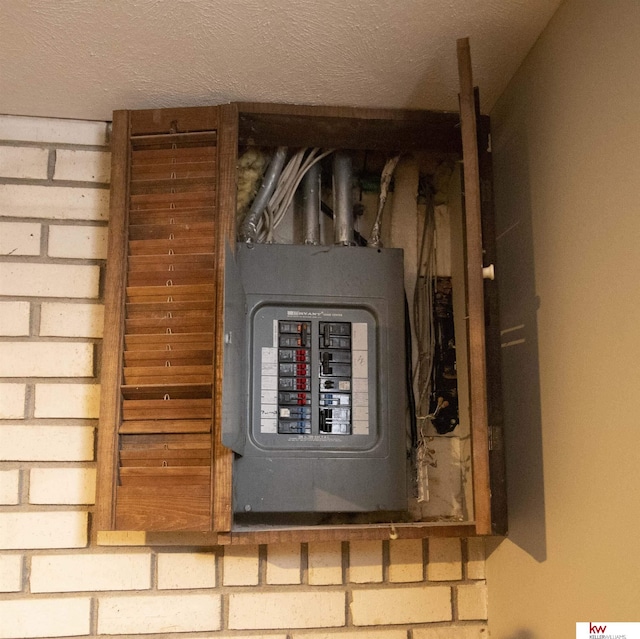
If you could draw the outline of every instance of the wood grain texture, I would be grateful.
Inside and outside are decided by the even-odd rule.
[[[469,42],[467,38],[458,40],[457,44],[460,87],[460,111],[463,157],[466,249],[468,332],[470,404],[473,467],[474,513],[476,532],[485,535],[491,533],[491,500],[488,451],[488,415],[486,377],[486,362],[484,302],[484,285],[482,273],[483,259],[481,204],[475,105]]]
[[[111,147],[111,189],[107,269],[105,281],[105,323],[102,350],[101,394],[98,436],[97,492],[93,531],[94,537],[98,530],[111,530],[115,527],[114,513],[115,489],[117,481],[117,432],[120,420],[121,400],[119,386],[121,374],[124,326],[124,304],[126,271],[127,211],[129,172],[129,134],[130,122],[129,111],[114,112]]]
[[[392,152],[428,149],[440,153],[460,153],[460,137],[457,130],[459,119],[457,114],[422,111],[394,111],[394,117],[384,118],[390,112],[365,110],[363,114],[371,117],[360,117],[360,110],[352,109],[313,107],[295,107],[282,106],[279,111],[271,108],[263,112],[257,110],[247,111],[240,106],[239,129],[239,143],[269,146],[305,146],[331,148],[378,150]]]
[[[213,138],[218,127],[218,109],[214,107],[183,107],[176,108],[136,110],[131,112],[131,134],[137,136],[159,134],[198,132],[202,131],[213,132]]]
[[[434,523],[416,523],[414,524],[369,524],[356,526],[340,525],[330,526],[318,526],[310,528],[296,528],[271,530],[257,528],[253,530],[233,530],[227,539],[219,539],[220,544],[228,543],[236,545],[253,544],[288,543],[301,543],[327,541],[346,541],[405,539],[412,539],[430,537],[466,537],[475,536],[475,526],[467,524],[445,525]]]
[[[215,531],[230,531],[232,524],[232,474],[233,452],[222,445],[222,401],[224,346],[224,302],[225,252],[227,243],[235,246],[236,194],[237,183],[236,168],[238,149],[238,114],[236,105],[221,105],[217,164],[219,168],[218,187],[218,217],[219,229],[216,253],[217,258],[216,299],[216,317],[214,327],[215,342],[214,349],[213,434],[212,482],[213,486],[213,527]]]
[[[196,481],[191,483],[165,486],[158,485],[146,486],[118,486],[117,494],[116,526],[118,530],[147,531],[205,531],[210,529],[210,483],[203,484]]]

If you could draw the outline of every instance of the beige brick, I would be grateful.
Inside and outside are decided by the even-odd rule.
[[[5,505],[14,505],[19,503],[19,472],[16,468],[12,470],[0,470],[0,504]]]
[[[0,222],[0,255],[6,256],[10,255],[15,256],[36,256],[40,254],[40,245],[41,225],[36,223],[10,222]]]
[[[108,219],[108,213],[109,191],[104,188],[87,188],[52,186],[18,185],[0,184],[0,201],[2,205],[0,216],[27,218],[41,218],[61,220],[84,220],[103,221]]]
[[[35,417],[97,419],[99,415],[100,385],[95,384],[36,384]]]
[[[219,634],[199,636],[198,639],[289,639],[289,635],[286,633],[275,633],[271,632],[265,633],[257,633],[253,632],[250,634],[239,634],[235,632],[232,634]]]
[[[308,549],[308,580],[311,585],[319,585],[342,584],[342,546],[341,542],[314,542],[309,544]]]
[[[446,627],[413,629],[413,639],[488,639],[489,635],[486,625],[472,625],[456,626],[450,625]]]
[[[102,304],[44,302],[41,306],[40,336],[59,336],[95,338],[101,338],[103,334],[104,308]]]
[[[18,592],[22,590],[22,575],[23,557],[20,555],[0,555],[0,592]]]
[[[60,505],[95,504],[96,476],[96,468],[35,468],[30,471],[29,494],[29,502],[33,504],[55,504]]]
[[[91,600],[88,596],[80,598],[30,599],[22,599],[6,601],[0,601],[0,639],[23,639],[39,637],[54,637],[88,635],[90,631],[90,616]]]
[[[390,550],[389,581],[394,582],[415,582],[423,580],[423,564],[422,539],[390,540]]]
[[[86,512],[48,511],[50,512],[8,512],[0,513],[0,549],[74,548],[85,547],[87,543],[87,524],[88,520]]]
[[[428,559],[427,576],[430,581],[439,581],[458,580],[462,578],[461,551],[460,539],[454,538],[434,538],[429,538],[428,547]]]
[[[394,588],[363,590],[357,590],[352,593],[351,612],[354,626],[368,626],[421,623],[452,620],[450,588],[442,586],[422,586],[420,587]]]
[[[0,335],[5,336],[24,336],[29,335],[30,313],[30,302],[0,302]]]
[[[74,120],[3,115],[0,118],[0,140],[62,143],[84,145],[94,145],[101,146],[107,144],[107,123],[94,121]]]
[[[274,632],[263,633],[239,634],[234,632],[233,634],[221,634],[198,636],[198,639],[289,639],[289,635],[286,633],[272,633]]]
[[[292,543],[288,544],[275,544],[268,546],[267,555],[266,581],[270,584],[299,584],[301,581],[301,551],[300,544]]]
[[[98,634],[128,634],[151,633],[193,632],[218,630],[221,626],[221,596],[212,594],[185,594],[179,595],[108,597],[100,597],[98,605]]]
[[[48,254],[51,257],[85,259],[107,259],[107,227],[93,226],[78,226],[52,225],[49,227]]]
[[[22,384],[0,383],[0,419],[24,419],[26,385]],[[2,448],[0,445],[0,456],[2,456]]]
[[[110,176],[110,153],[105,151],[77,150],[67,150],[59,149],[56,153],[56,159],[54,175],[54,180],[66,180],[85,181],[103,183],[108,183]]]
[[[355,541],[350,543],[349,548],[349,581],[356,583],[366,583],[381,582],[383,577],[382,566],[382,541]]]
[[[485,579],[485,540],[481,537],[476,538],[471,538],[467,539],[467,552],[466,573],[467,579]]]
[[[487,589],[485,583],[476,583],[457,586],[457,603],[458,619],[463,620],[487,620]]]
[[[1,426],[0,431],[0,460],[7,461],[92,461],[94,456],[94,431],[93,427],[75,426],[44,426]]]
[[[97,546],[144,546],[148,544],[147,539],[147,533],[143,531],[97,531]]]
[[[47,172],[49,151],[47,149],[30,147],[18,147],[0,146],[0,177],[13,178],[47,179]]]
[[[91,265],[52,264],[0,262],[0,295],[48,297],[93,298],[98,297],[99,277],[99,267]]]
[[[150,569],[151,559],[150,554],[137,553],[133,554],[60,555],[41,555],[32,557],[31,564],[30,587],[32,593],[55,592],[67,592],[120,590],[136,590],[149,589],[151,585]]]
[[[348,632],[341,632],[330,631],[332,632],[294,633],[291,635],[292,639],[407,639],[407,630],[381,630],[377,631],[368,629],[366,630],[359,630]]]
[[[158,553],[157,560],[158,589],[212,588],[216,586],[216,556],[212,553]]]
[[[259,578],[259,558],[257,546],[238,546],[234,547],[225,547],[224,551],[223,568],[223,584],[227,586],[257,585]]]
[[[228,626],[230,630],[311,628],[318,627],[336,627],[345,625],[345,595],[341,592],[303,592],[297,591],[293,593],[286,592],[276,593],[263,592],[259,593],[241,593],[229,595],[229,617]]]
[[[93,345],[86,343],[60,342],[16,342],[0,342],[0,377],[89,377],[93,375]]]

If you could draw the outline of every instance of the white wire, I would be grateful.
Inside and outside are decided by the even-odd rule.
[[[429,500],[428,466],[430,462],[430,454],[427,439],[426,423],[429,418],[429,399],[431,392],[435,345],[435,324],[433,314],[434,275],[436,275],[436,254],[437,250],[434,202],[429,198],[426,211],[423,230],[419,252],[416,284],[413,308],[418,355],[413,374],[414,387],[417,380],[419,389],[415,403],[418,440],[416,450],[416,465],[417,501],[421,503]]]
[[[282,172],[275,190],[258,225],[258,242],[273,242],[275,230],[284,219],[299,185],[309,168],[333,152],[333,149],[320,153],[320,148],[313,148],[307,153],[308,149],[302,149],[298,151],[290,158]]]
[[[436,255],[437,251],[436,240],[435,215],[432,201],[429,200],[425,217],[424,227],[419,254],[417,281],[414,297],[414,321],[417,341],[418,357],[412,378],[419,383],[419,392],[416,401],[416,416],[420,422],[430,417],[422,411],[423,403],[430,393],[432,372],[434,363],[433,358],[435,347],[435,328],[433,314],[434,277],[436,273]]]

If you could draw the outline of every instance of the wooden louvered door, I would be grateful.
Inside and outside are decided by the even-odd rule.
[[[105,294],[105,330],[100,438],[102,466],[99,473],[98,528],[104,530],[159,531],[208,531],[212,529],[213,495],[212,487],[214,367],[219,233],[225,226],[218,215],[218,107],[118,113],[114,114],[113,176],[108,275]]]

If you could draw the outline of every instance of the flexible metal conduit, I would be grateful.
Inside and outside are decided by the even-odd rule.
[[[352,180],[353,173],[351,156],[344,152],[338,152],[334,155],[333,166],[333,198],[334,220],[334,244],[339,245],[354,245],[353,207]]]
[[[304,177],[303,184],[303,235],[305,244],[318,245],[320,242],[320,207],[321,185],[321,168],[319,162],[310,167]]]
[[[239,232],[239,239],[244,242],[251,243],[255,242],[257,238],[257,231],[259,220],[271,197],[276,187],[280,175],[283,169],[287,154],[287,147],[278,147],[267,169],[261,186],[253,202],[249,211],[244,219]]]

